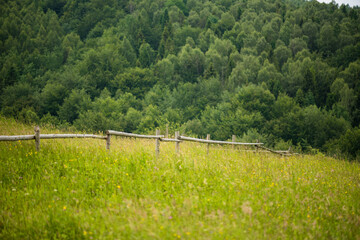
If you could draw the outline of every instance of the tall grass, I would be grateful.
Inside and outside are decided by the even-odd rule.
[[[161,143],[159,159],[155,159],[155,141],[112,137],[111,152],[105,151],[105,141],[99,140],[73,139],[41,140],[41,151],[36,152],[34,141],[0,142],[0,239],[184,239],[360,239],[360,164],[341,161],[319,155],[315,156],[302,155],[286,158],[270,154],[246,152],[235,149],[212,146],[209,155],[206,154],[206,145],[191,143],[181,143],[181,156],[176,156],[174,143]],[[32,127],[19,124],[12,120],[0,119],[0,134],[33,134]]]

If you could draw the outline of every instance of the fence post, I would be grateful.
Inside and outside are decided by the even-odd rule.
[[[175,142],[175,146],[176,154],[179,155],[180,155],[180,142]],[[180,134],[179,130],[178,132],[177,130],[175,133],[175,139],[178,140],[179,140],[178,137],[179,139]]]
[[[35,132],[35,137],[36,151],[40,151],[40,130],[39,126],[35,126],[34,130]]]
[[[108,150],[110,150],[111,138],[111,134],[110,136],[109,131],[106,131],[106,136],[107,134],[106,141],[106,150],[110,151]]]
[[[232,142],[235,143],[236,141],[236,135],[232,135]],[[235,147],[235,145],[232,145],[232,149],[236,148]]]
[[[158,137],[156,140],[155,153],[156,151],[156,158],[157,160],[159,156],[160,142],[160,141]],[[157,136],[160,135],[160,130],[158,129],[156,129],[156,134]]]
[[[209,154],[210,143],[207,143],[207,154]],[[210,140],[210,134],[207,134],[206,140]]]

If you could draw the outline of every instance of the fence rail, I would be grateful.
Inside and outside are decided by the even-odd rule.
[[[160,141],[165,142],[182,142],[182,141],[178,139],[164,138],[160,138]]]
[[[0,141],[11,141],[26,140],[34,140],[35,138],[35,136],[33,135],[19,135],[17,136],[0,136]]]
[[[95,135],[89,134],[40,134],[39,137],[41,139],[57,139],[62,138],[60,139],[71,138],[89,138],[102,139],[106,139],[106,136]],[[0,141],[10,141],[29,140],[33,140],[35,139],[35,135],[20,135],[16,136],[0,136]]]
[[[109,130],[105,133],[108,135],[122,136],[129,137],[141,138],[150,139],[159,139],[165,137],[162,135],[143,135],[130,133],[114,131],[113,130]]]
[[[204,143],[215,144],[233,145],[241,145],[254,146],[261,145],[264,143],[251,143],[233,142],[221,141],[213,140],[209,140],[194,138],[182,136],[179,136],[179,140],[189,141],[196,142]]]
[[[106,139],[106,136],[95,135],[91,134],[40,134],[40,139],[49,139],[66,138],[87,138],[102,139]]]
[[[111,130],[106,131],[106,136],[90,134],[40,134],[40,128],[36,125],[34,135],[24,135],[4,136],[0,136],[0,141],[8,141],[31,140],[35,140],[36,146],[36,150],[39,151],[40,149],[40,139],[49,139],[82,138],[90,138],[97,139],[106,140],[106,149],[110,151],[111,139],[111,135],[117,136],[150,139],[155,139],[155,149],[156,157],[160,156],[159,155],[160,147],[160,142],[175,142],[175,150],[177,154],[180,154],[180,143],[184,141],[196,142],[203,143],[207,143],[207,153],[209,153],[209,148],[210,144],[228,145],[237,146],[254,146],[257,150],[254,152],[269,152],[277,154],[284,156],[290,156],[294,153],[290,153],[290,149],[283,151],[278,151],[267,148],[263,146],[262,147],[263,143],[250,143],[236,142],[236,137],[233,135],[231,142],[227,141],[210,140],[210,135],[208,134],[206,139],[201,139],[183,136],[181,136],[179,132],[175,132],[175,138],[168,138],[163,135],[160,135],[160,131],[156,129],[156,135],[145,135],[122,132]],[[259,151],[260,148],[263,151]]]

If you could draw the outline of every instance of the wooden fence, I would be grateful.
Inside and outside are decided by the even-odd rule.
[[[284,156],[289,156],[293,154],[290,151],[290,149],[285,151],[277,151],[264,147],[262,143],[250,143],[236,142],[236,138],[234,134],[232,137],[232,142],[226,141],[210,140],[210,134],[208,134],[206,139],[201,139],[183,136],[181,136],[179,131],[175,132],[175,139],[165,137],[164,135],[160,135],[160,130],[156,130],[156,135],[145,135],[122,132],[110,130],[106,131],[106,136],[90,134],[40,134],[40,129],[37,125],[34,130],[35,131],[34,135],[1,136],[0,137],[0,141],[8,141],[31,140],[35,140],[36,151],[40,150],[40,139],[79,138],[89,138],[106,140],[106,149],[110,151],[111,139],[111,135],[117,136],[138,138],[151,139],[155,139],[155,153],[158,158],[160,151],[160,142],[175,142],[175,150],[177,154],[180,154],[180,143],[184,141],[203,143],[207,144],[207,153],[209,153],[210,144],[225,145],[232,145],[233,147],[238,146],[252,146],[256,147],[257,151],[262,150],[262,152],[270,152]]]

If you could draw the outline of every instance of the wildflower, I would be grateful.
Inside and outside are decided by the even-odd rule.
[[[64,212],[67,208],[66,206],[63,206],[63,207]]]
[[[119,189],[122,187],[119,185],[116,187]]]
[[[85,237],[87,234],[87,233],[84,229],[83,234]]]

